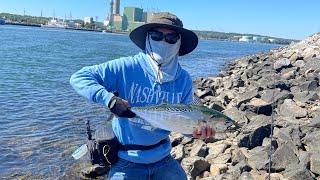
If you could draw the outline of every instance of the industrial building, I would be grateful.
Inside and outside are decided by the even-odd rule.
[[[110,0],[109,8],[109,12],[107,20],[104,21],[104,25],[108,28],[113,30],[122,31],[131,31],[136,28],[150,21],[151,18],[153,17],[154,13],[146,12],[144,12],[142,8],[132,7],[124,7],[124,12],[122,17],[120,14],[120,0]]]
[[[85,25],[86,23],[87,25],[87,23],[91,25],[93,24],[93,18],[91,17],[84,17],[84,21],[83,19]]]
[[[238,39],[238,41],[245,42],[256,42],[261,43],[268,42],[275,43],[276,41],[276,39],[273,39],[261,36],[234,36],[235,39]]]

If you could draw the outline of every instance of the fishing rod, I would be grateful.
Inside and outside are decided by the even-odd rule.
[[[88,139],[88,140],[92,140],[92,135],[90,125],[90,120],[88,120],[85,122],[86,126],[86,131]],[[114,115],[112,112],[108,117],[106,121],[108,121],[108,122],[112,120],[114,116]],[[112,93],[114,94],[114,95],[118,97],[119,96],[119,92],[116,91]]]
[[[88,120],[84,123],[86,124],[86,128],[87,132],[86,131],[88,139],[88,140],[92,140],[92,137],[90,125],[90,120]]]
[[[274,119],[274,115],[275,99],[275,91],[276,89],[275,84],[275,80],[276,70],[274,68],[274,64],[273,66],[273,86],[272,101],[271,108],[272,106],[271,111],[272,109],[271,116],[271,123],[270,142],[269,157],[268,176],[268,180],[271,180],[271,176],[272,160],[272,154],[273,148],[272,144],[273,138]],[[272,59],[275,60],[275,58]]]

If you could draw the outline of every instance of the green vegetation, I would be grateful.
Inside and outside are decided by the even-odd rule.
[[[7,13],[0,13],[0,17],[4,17],[9,20],[13,22],[21,23],[36,24],[45,24],[49,22],[52,18],[50,17],[41,17],[25,15],[26,16],[13,14]],[[71,20],[74,21],[76,23],[84,24],[83,23],[83,21],[81,20]],[[67,23],[70,20],[66,20]]]
[[[265,37],[265,40],[261,40],[258,42],[265,43],[288,44],[292,42],[296,42],[297,40],[278,38],[274,37],[264,36],[252,34],[229,33],[210,31],[200,31],[196,30],[194,31],[200,38],[205,39],[225,40],[228,41],[239,41],[239,39],[243,36]],[[50,17],[44,17],[30,16],[26,15],[26,16],[7,13],[0,13],[0,17],[4,17],[9,20],[13,22],[31,24],[45,24],[49,22],[52,18]],[[90,29],[99,29],[101,30],[103,26],[103,23],[99,22],[93,25],[87,24],[83,24],[85,23],[81,20],[72,20],[73,22],[81,24],[82,29],[83,28]],[[274,39],[274,41],[270,41],[269,39]],[[67,23],[70,20],[66,20]]]
[[[24,23],[37,24],[44,24],[48,22],[52,18],[44,17],[40,18],[42,17],[29,16],[27,15],[25,16],[19,15],[7,13],[0,13],[0,17],[5,17],[5,18],[10,20],[14,22]]]
[[[253,34],[249,34],[233,33],[229,33],[210,31],[199,31],[195,30],[194,32],[200,37],[198,38],[209,39],[221,40],[232,41],[239,41],[240,37],[245,36],[262,37],[266,37],[266,40],[262,41],[259,42],[263,43],[267,43],[284,44],[289,44],[292,42],[296,42],[299,40],[288,39],[272,37],[268,36],[264,36]],[[276,41],[272,42],[267,39],[273,39]]]

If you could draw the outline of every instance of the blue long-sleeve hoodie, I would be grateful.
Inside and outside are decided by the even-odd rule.
[[[183,70],[179,64],[179,68],[173,81],[160,84],[156,82],[156,77],[151,68],[146,55],[142,52],[132,57],[127,57],[114,60],[98,65],[85,67],[80,70],[71,76],[70,82],[73,88],[81,95],[90,100],[101,104],[106,107],[109,103],[110,99],[114,96],[111,92],[118,91],[120,97],[128,101],[131,107],[151,105],[159,104],[165,101],[172,103],[184,103],[188,104],[192,102],[192,81],[190,76],[187,71]],[[141,150],[119,151],[118,156],[129,161],[137,163],[152,163],[160,160],[169,154],[171,150],[171,144],[168,137],[170,132],[168,131],[152,127],[149,123],[139,117],[131,118],[132,119],[114,117],[112,123],[113,129],[116,136],[121,144],[147,145],[153,145],[166,138],[167,142],[149,150]]]

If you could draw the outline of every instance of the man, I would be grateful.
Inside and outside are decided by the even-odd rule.
[[[168,136],[170,132],[152,127],[149,123],[138,117],[130,110],[130,107],[159,104],[165,101],[172,103],[192,103],[192,80],[189,74],[182,68],[178,62],[178,57],[192,52],[196,47],[198,43],[198,38],[194,32],[183,28],[181,20],[175,15],[168,13],[156,13],[150,23],[145,24],[133,30],[129,35],[131,40],[140,48],[145,51],[131,57],[126,57],[111,61],[95,66],[85,67],[73,75],[70,80],[71,84],[78,93],[92,101],[96,102],[108,107],[115,116],[112,123],[115,134],[118,139],[120,145],[120,149],[118,153],[119,161],[111,167],[108,178],[111,179],[186,179],[186,174],[178,162],[170,156],[171,144]],[[210,136],[214,136],[214,131],[209,127],[202,127],[201,130],[194,129],[193,137],[205,139]],[[111,92],[119,92],[118,98]]]

